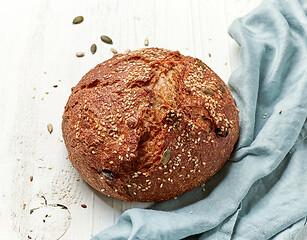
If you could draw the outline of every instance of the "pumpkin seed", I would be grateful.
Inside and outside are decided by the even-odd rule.
[[[103,35],[100,37],[102,41],[108,44],[113,44],[113,43],[112,39],[107,36]]]
[[[220,136],[221,137],[227,137],[228,133],[228,131],[223,131],[219,128],[216,128],[215,131],[216,135]]]
[[[76,53],[76,56],[79,57],[83,57],[85,54],[86,53],[80,51]]]
[[[203,69],[205,69],[206,68],[204,64],[205,63],[203,63],[199,60],[197,60],[196,64],[202,68]]]
[[[115,48],[111,48],[111,52],[114,54],[117,54],[118,52]]]
[[[100,174],[101,177],[104,177],[108,180],[113,181],[114,180],[114,176],[112,171],[108,170],[102,170],[102,172]]]
[[[84,19],[83,16],[78,16],[73,19],[73,24],[78,24],[82,23]]]
[[[201,118],[204,122],[209,119],[205,116],[201,116]]]
[[[149,40],[146,38],[144,42],[144,45],[147,46],[149,45]]]
[[[96,54],[94,53],[96,52],[97,48],[96,44],[92,44],[90,50],[92,54]]]
[[[217,83],[221,89],[221,90],[224,94],[226,91],[223,85],[219,82]]]
[[[211,89],[207,89],[205,88],[201,90],[204,91],[202,92],[209,95],[213,95],[214,93],[215,92]]]
[[[161,161],[163,164],[164,165],[166,165],[168,162],[170,158],[170,150],[168,147],[164,152],[162,156]]]
[[[50,134],[53,132],[53,125],[49,123],[47,126],[47,129]]]

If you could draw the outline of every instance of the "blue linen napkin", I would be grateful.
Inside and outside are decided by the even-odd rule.
[[[244,17],[234,21],[229,30],[230,35],[241,45],[241,66],[230,76],[229,85],[240,112],[240,135],[237,148],[229,161],[218,174],[206,183],[206,191],[197,188],[180,196],[176,199],[155,204],[151,209],[130,209],[123,213],[116,225],[105,230],[95,236],[92,240],[123,239],[161,240],[170,239],[257,239],[293,239],[306,222],[307,210],[307,49],[307,0],[264,0],[260,6]]]

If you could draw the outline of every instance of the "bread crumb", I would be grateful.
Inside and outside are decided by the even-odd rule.
[[[148,46],[149,44],[149,40],[146,38],[144,42],[144,46]]]
[[[80,51],[78,52],[76,52],[76,57],[81,58],[79,57],[84,57],[85,53]]]
[[[47,129],[50,134],[53,132],[53,126],[50,122],[47,126]]]
[[[111,52],[114,54],[117,54],[118,52],[115,48],[111,48]]]

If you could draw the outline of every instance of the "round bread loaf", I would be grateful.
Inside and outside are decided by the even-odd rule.
[[[62,126],[63,135],[70,159],[73,165],[86,182],[101,193],[126,201],[160,201],[167,200],[201,185],[216,173],[225,163],[228,159],[238,138],[239,130],[238,111],[230,92],[225,84],[211,69],[198,59],[182,55],[177,51],[172,51],[156,48],[148,48],[130,52],[126,54],[118,54],[89,71],[73,89],[64,111]]]

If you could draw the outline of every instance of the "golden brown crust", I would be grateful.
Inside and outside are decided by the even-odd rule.
[[[127,201],[161,201],[169,199],[194,188],[200,185],[214,175],[225,163],[228,159],[238,138],[239,130],[238,110],[226,85],[212,70],[199,60],[191,57],[184,56],[177,52],[155,48],[135,50],[127,54],[119,54],[90,70],[73,89],[66,106],[63,118],[62,129],[65,142],[72,163],[84,180],[97,190],[107,195]]]

